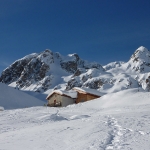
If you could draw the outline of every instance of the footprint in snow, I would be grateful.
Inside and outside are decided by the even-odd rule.
[[[107,141],[106,140],[105,150],[113,150],[111,149],[116,150],[121,150],[122,146],[123,146],[122,144],[123,136],[128,133],[133,131],[131,130],[133,129],[124,128],[118,124],[117,120],[115,118],[108,116],[108,120],[107,122],[109,129],[110,127],[110,132],[107,134],[109,135]]]

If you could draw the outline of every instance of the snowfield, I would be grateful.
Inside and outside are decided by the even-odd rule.
[[[23,108],[35,106],[42,106],[44,105],[44,101],[40,100],[21,91],[8,86],[2,83],[0,83],[0,110],[6,109],[10,109]]]
[[[67,107],[61,108],[39,107],[35,107],[20,109],[9,110],[5,110],[0,112],[0,150],[8,150],[12,149],[17,150],[81,150],[150,150],[150,98],[150,93],[141,91],[139,93],[137,89],[130,89],[119,92],[108,94],[98,99],[84,103],[80,103],[76,105],[71,105]]]

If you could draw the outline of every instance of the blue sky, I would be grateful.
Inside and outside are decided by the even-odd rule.
[[[0,71],[16,60],[26,55],[34,52],[38,53],[46,49],[50,49],[55,52],[60,52],[63,56],[72,53],[77,53],[82,58],[91,61],[96,61],[103,65],[116,60],[127,61],[135,50],[140,46],[144,46],[150,49],[150,0],[0,0]]]

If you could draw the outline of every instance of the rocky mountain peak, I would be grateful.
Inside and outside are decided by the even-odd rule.
[[[65,82],[62,80],[62,76],[70,75],[71,74],[74,76],[78,76],[83,73],[86,72],[86,69],[96,68],[102,71],[104,71],[103,67],[100,64],[96,63],[90,63],[81,59],[78,54],[74,53],[75,54],[70,54],[67,56],[62,56],[59,52],[55,53],[48,49],[46,49],[46,50],[38,54],[34,53],[35,54],[28,55],[16,61],[2,72],[2,74],[0,77],[0,82],[2,82],[8,84],[13,84],[13,86],[15,86],[20,89],[30,89],[34,91],[41,92],[46,90],[50,88],[51,87],[52,88],[61,82]]]
[[[145,72],[150,71],[150,51],[146,48],[142,46],[140,47],[134,52],[129,61],[130,64],[133,70],[140,72]]]
[[[52,63],[54,63],[54,61],[53,52],[51,50],[47,49],[46,50],[38,55],[37,59],[43,63],[47,64],[48,65]]]
[[[138,51],[143,52],[145,51],[146,53],[148,50],[146,47],[142,46],[141,46],[134,52]]]
[[[140,47],[135,51],[131,57],[131,59],[133,62],[136,61],[140,60],[145,61],[149,61],[150,59],[150,51],[146,48],[142,46]]]
[[[76,61],[76,62],[80,60],[80,58],[78,54],[74,53],[75,54],[71,54],[67,55],[71,58],[72,58],[72,60]]]

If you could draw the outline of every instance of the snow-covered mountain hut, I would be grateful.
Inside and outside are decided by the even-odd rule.
[[[47,106],[54,107],[64,107],[71,104],[83,102],[95,99],[100,97],[104,94],[96,90],[87,88],[80,88],[76,87],[71,90],[69,91],[58,90],[55,90],[48,95],[46,99],[48,100],[48,102]]]
[[[86,88],[82,88],[76,87],[72,89],[77,92],[77,94],[76,103],[83,102],[95,99],[100,97],[105,94],[99,92],[99,91],[92,89]]]
[[[77,93],[76,91],[72,91],[71,89],[71,91],[55,90],[49,94],[46,99],[48,100],[48,102],[47,106],[54,107],[64,107],[68,105],[76,103],[75,102],[77,97]]]

